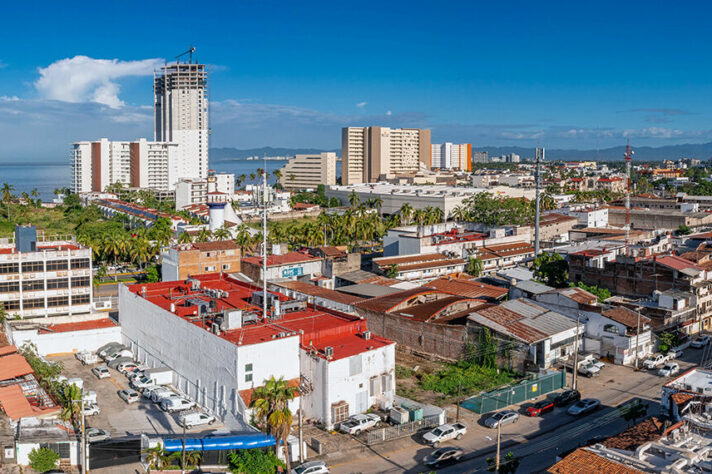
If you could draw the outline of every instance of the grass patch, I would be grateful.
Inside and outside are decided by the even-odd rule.
[[[419,380],[419,385],[422,389],[440,393],[449,396],[457,396],[460,389],[462,395],[469,395],[507,384],[514,380],[516,373],[494,367],[482,367],[472,363],[464,362],[449,365],[444,369],[432,374],[423,374]]]
[[[5,218],[5,205],[2,206],[2,217],[0,217],[0,237],[9,237],[14,235],[15,224],[33,224],[37,227],[38,233],[43,231],[45,235],[61,235],[72,234],[74,231],[75,223],[65,215],[63,207],[53,208],[31,208],[28,206],[10,205],[10,219]]]

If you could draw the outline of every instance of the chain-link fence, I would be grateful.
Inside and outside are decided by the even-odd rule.
[[[372,430],[364,434],[361,438],[363,442],[368,445],[372,445],[408,436],[421,430],[434,427],[439,425],[440,420],[439,416],[429,416],[417,421]]]
[[[461,406],[476,413],[480,414],[500,410],[514,404],[520,403],[527,400],[533,399],[564,387],[566,383],[566,376],[565,372],[552,370],[543,375],[539,375],[530,379],[526,379],[515,385],[479,395],[466,400],[461,403]]]

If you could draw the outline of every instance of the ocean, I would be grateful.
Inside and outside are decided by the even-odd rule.
[[[53,162],[49,163],[0,163],[0,186],[6,182],[14,186],[14,193],[19,195],[22,191],[29,193],[36,187],[43,201],[51,201],[54,197],[53,191],[57,188],[70,186],[71,169],[69,163],[62,163]],[[242,174],[247,175],[248,184],[250,173],[256,173],[257,168],[265,168],[265,161],[259,160],[249,161],[242,159],[224,159],[211,162],[210,168],[216,171],[234,173],[236,177]],[[266,168],[269,173],[286,165],[287,160],[267,160]],[[337,176],[339,176],[341,163],[337,161]],[[274,183],[274,178],[270,176],[270,183]]]

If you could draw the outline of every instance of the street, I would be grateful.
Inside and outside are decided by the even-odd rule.
[[[626,422],[621,416],[618,406],[636,398],[649,404],[647,415],[657,415],[660,396],[660,388],[666,379],[657,376],[656,371],[635,371],[628,367],[608,365],[602,371],[601,376],[591,379],[580,377],[578,383],[582,396],[601,400],[601,406],[596,412],[580,417],[573,417],[567,414],[565,406],[536,419],[522,416],[516,424],[503,427],[501,452],[502,458],[509,450],[521,459],[520,472],[534,472],[545,469],[554,463],[557,455],[584,444],[590,439],[613,435],[626,428]],[[434,450],[422,442],[422,433],[411,437],[365,448],[366,454],[339,461],[334,460],[330,470],[335,473],[407,472],[412,473],[429,472],[421,461]],[[468,426],[468,433],[460,440],[443,444],[462,447],[466,453],[458,464],[437,470],[443,473],[477,472],[486,469],[486,458],[494,457],[496,449],[496,430],[487,429],[481,422],[490,414],[480,415],[461,409],[461,418]],[[680,362],[682,372],[696,364],[701,356],[701,350],[688,349]],[[529,405],[532,401],[511,408],[523,414],[523,408]]]

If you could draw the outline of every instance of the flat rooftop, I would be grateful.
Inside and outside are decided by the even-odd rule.
[[[208,304],[214,314],[227,310],[240,310],[255,314],[257,321],[239,328],[221,331],[219,337],[238,346],[257,344],[284,337],[299,337],[302,349],[314,348],[322,357],[324,348],[329,346],[334,349],[333,361],[392,344],[392,341],[375,336],[365,339],[362,335],[367,329],[367,322],[362,318],[307,304],[296,311],[286,312],[274,320],[261,321],[262,307],[254,305],[251,301],[254,293],[262,291],[261,287],[240,281],[225,274],[214,273],[190,277],[199,282],[199,289],[185,281],[164,282],[128,286],[130,291],[165,310],[190,323],[209,331],[211,326],[207,321],[213,316],[205,316],[205,322],[198,314],[198,307],[194,304],[198,299]],[[268,292],[283,304],[293,300],[277,292]],[[268,309],[268,317],[273,314]]]

